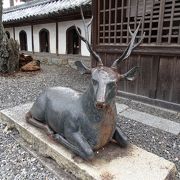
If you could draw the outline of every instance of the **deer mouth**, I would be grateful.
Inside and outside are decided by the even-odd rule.
[[[106,103],[101,102],[97,102],[95,105],[97,109],[101,110],[106,109],[107,105]]]

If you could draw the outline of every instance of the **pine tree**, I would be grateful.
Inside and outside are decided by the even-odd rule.
[[[6,34],[4,28],[2,21],[3,8],[2,4],[3,6],[2,0],[0,0],[0,73],[11,73],[18,70],[19,68],[19,47],[18,42],[12,39],[8,39]]]

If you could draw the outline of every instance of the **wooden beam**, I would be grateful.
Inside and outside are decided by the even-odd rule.
[[[15,41],[15,27],[13,27],[13,37]]]
[[[114,24],[115,22],[114,31],[114,41],[116,44],[117,38],[117,2],[118,4],[117,0],[115,0],[115,20]]]
[[[10,0],[10,7],[13,7],[14,5],[14,0]]]
[[[180,46],[172,46],[174,45],[168,46],[149,46],[151,45],[147,46],[143,45],[134,50],[132,54],[139,54],[152,55],[173,56],[180,56],[180,52],[179,50]],[[95,45],[94,50],[95,48],[97,53],[115,54],[119,54],[119,55],[124,52],[124,51],[127,46],[123,45],[125,46],[121,45],[123,46],[96,46]]]
[[[3,9],[3,5],[2,0],[0,0],[0,26],[2,23],[2,17]]]
[[[180,44],[180,24],[179,26],[179,33],[178,40],[178,44]]]
[[[59,36],[58,32],[59,32],[58,26],[58,22],[56,22],[56,55],[60,54],[58,53],[59,41]]]
[[[161,0],[160,3],[160,11],[158,16],[159,16],[158,31],[157,40],[157,44],[161,44],[162,40],[162,36],[163,24],[164,18],[165,4],[165,0]]]
[[[142,101],[140,102],[146,103],[157,106],[173,110],[174,111],[180,111],[180,104],[175,103],[161,100],[157,99],[154,99],[143,96],[130,93],[124,92],[125,91],[120,91],[118,90],[117,94],[118,96],[130,99],[137,101]]]
[[[31,25],[31,31],[32,35],[31,33],[32,43],[32,52],[34,55],[34,32],[33,25]]]
[[[122,2],[121,7],[121,34],[120,43],[124,42],[123,41],[123,26],[124,12],[124,0],[121,0],[121,4]]]
[[[172,8],[170,22],[169,31],[168,44],[171,44],[172,30],[173,26],[173,22],[175,7],[175,0],[173,0],[172,3]]]
[[[152,5],[152,9],[150,15],[150,20],[149,33],[148,42],[150,45],[151,41],[152,27],[153,20],[153,16],[154,8],[155,0],[153,0]]]
[[[106,8],[106,2],[107,1],[103,0],[104,4],[103,2],[103,26],[104,24],[103,29],[103,43],[105,43],[105,16],[106,10],[105,12]]]

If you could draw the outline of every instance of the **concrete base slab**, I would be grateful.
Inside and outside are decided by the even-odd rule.
[[[27,104],[19,106],[9,109],[0,111],[0,119],[3,123],[7,123],[11,126],[14,126],[18,130],[20,134],[27,142],[31,144],[33,148],[43,155],[53,158],[60,166],[70,172],[78,178],[85,180],[89,179],[112,180],[110,179],[119,180],[170,180],[174,179],[175,175],[176,169],[174,164],[166,160],[144,150],[133,145],[130,145],[127,149],[123,149],[112,143],[97,152],[96,153],[96,158],[91,162],[86,162],[77,158],[72,158],[74,155],[68,150],[59,144],[49,139],[47,135],[39,129],[32,126],[26,123],[25,118],[25,114],[30,108],[32,104]]]

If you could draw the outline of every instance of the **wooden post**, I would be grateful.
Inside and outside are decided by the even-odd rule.
[[[59,43],[58,45],[59,40],[58,31],[58,22],[56,22],[56,54],[58,57],[58,51]]]
[[[33,36],[34,32],[33,29],[33,25],[31,25],[31,29],[32,37],[31,35],[32,41],[32,52],[34,55],[34,40]]]
[[[165,4],[165,0],[161,0],[160,3],[160,7],[159,20],[158,29],[157,44],[161,44],[162,40],[162,34],[163,22],[164,18]]]
[[[3,5],[2,0],[0,0],[0,24],[2,24],[2,7],[3,9],[2,5],[2,3]]]
[[[13,37],[15,41],[15,27],[13,27]]]
[[[0,0],[0,46],[1,46],[3,42],[2,43],[3,39],[3,28],[2,19],[3,5],[2,0]]]
[[[10,0],[10,7],[14,6],[14,0]]]

